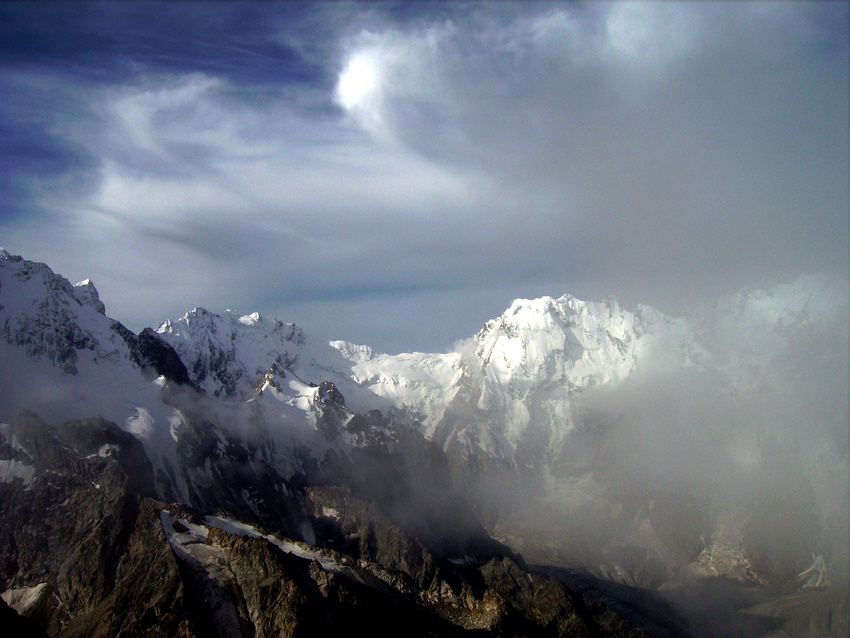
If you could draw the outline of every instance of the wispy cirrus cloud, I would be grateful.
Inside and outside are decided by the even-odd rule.
[[[9,249],[46,262],[70,277],[92,277],[116,315],[139,328],[197,305],[267,311],[342,338],[367,341],[388,349],[439,347],[471,332],[515,297],[568,292],[593,299],[613,292],[627,304],[642,300],[674,312],[691,300],[744,285],[770,285],[801,271],[840,270],[847,262],[847,43],[845,6],[768,3],[609,3],[605,4],[311,5],[284,9],[263,4],[171,5],[89,6],[86,20],[71,17],[63,34],[41,9],[11,11],[31,44],[8,45],[0,55],[0,78],[12,97],[0,110],[9,136],[2,160],[9,183],[1,230]],[[372,305],[375,314],[395,317],[392,326],[366,319],[361,307]],[[469,305],[445,313],[460,298]]]

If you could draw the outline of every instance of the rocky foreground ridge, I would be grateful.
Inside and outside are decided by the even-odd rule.
[[[162,502],[156,498],[152,467],[140,443],[114,424],[97,418],[50,426],[31,413],[23,412],[4,428],[1,453],[8,472],[0,486],[0,551],[4,601],[50,636],[236,636],[337,635],[354,631],[377,635],[489,635],[645,635],[608,609],[583,597],[557,580],[530,574],[520,558],[481,537],[482,547],[470,548],[462,564],[444,559],[346,486],[312,486],[303,490],[305,519],[316,532],[311,544],[240,521],[226,502],[203,512],[186,504]],[[18,474],[10,481],[9,468]]]
[[[74,286],[45,266],[0,251],[0,585],[5,615],[51,635],[337,635],[352,628],[379,634],[450,635],[772,635],[845,635],[847,612],[847,299],[824,277],[804,279],[774,291],[742,293],[677,320],[646,306],[627,312],[612,299],[590,304],[569,296],[519,301],[450,353],[385,355],[347,342],[318,343],[297,326],[259,315],[215,314],[199,308],[137,335],[109,317],[91,281]],[[709,623],[692,598],[707,583],[733,583],[737,597],[724,620]]]

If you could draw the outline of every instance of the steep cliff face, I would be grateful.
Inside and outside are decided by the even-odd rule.
[[[177,320],[163,322],[156,331],[159,337],[174,347],[183,361],[189,362],[189,373],[193,382],[213,396],[232,397],[244,397],[253,384],[274,364],[285,371],[296,364],[305,342],[304,334],[296,325],[261,316],[257,313],[241,317],[229,311],[222,316],[200,308],[196,308]]]
[[[188,612],[177,562],[169,549],[151,501],[146,498],[153,493],[152,468],[138,440],[102,419],[72,422],[55,429],[29,413],[23,413],[4,429],[0,454],[24,469],[17,477],[0,483],[0,537],[2,561],[0,579],[5,583],[4,600],[54,636],[141,635],[153,628],[177,636],[189,636]]]
[[[0,320],[0,334],[5,342],[23,350],[29,358],[44,358],[68,374],[78,374],[77,361],[80,351],[86,352],[91,359],[127,356],[127,350],[119,336],[103,331],[98,334],[84,327],[87,323],[103,324],[96,315],[104,315],[105,309],[90,281],[73,286],[65,279],[56,275],[44,264],[29,262],[0,249],[0,262],[3,266],[0,282],[3,298],[3,316]]]

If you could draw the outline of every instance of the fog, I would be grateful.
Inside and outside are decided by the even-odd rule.
[[[835,422],[848,422],[846,394],[831,396],[832,405],[824,406],[822,392],[811,393],[793,383],[773,384],[771,390],[748,397],[738,396],[711,374],[658,375],[627,380],[618,390],[600,390],[581,400],[586,407],[610,417],[614,425],[607,431],[600,456],[594,466],[594,478],[612,487],[646,497],[671,494],[708,503],[716,510],[729,506],[743,508],[757,535],[770,542],[770,552],[793,554],[792,570],[813,553],[826,555],[835,574],[846,579],[847,543],[848,464],[846,431],[835,433]],[[826,425],[817,419],[825,411],[836,420]],[[810,405],[811,419],[797,416]]]
[[[746,582],[769,580],[773,585],[798,586],[819,582],[847,587],[848,573],[850,478],[850,421],[847,281],[837,280],[795,308],[786,305],[779,313],[759,296],[745,303],[743,295],[700,307],[690,315],[701,346],[684,366],[674,361],[675,353],[659,351],[620,383],[593,387],[574,396],[572,408],[576,424],[559,455],[541,461],[537,472],[495,473],[480,484],[480,496],[494,532],[512,540],[534,560],[575,567],[627,583],[652,586],[688,582],[693,576],[722,574]]]

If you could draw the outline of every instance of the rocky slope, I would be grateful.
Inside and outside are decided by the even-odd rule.
[[[208,515],[185,505],[154,500],[153,469],[139,441],[113,424],[98,418],[51,427],[33,414],[23,412],[3,429],[0,453],[18,474],[0,483],[0,556],[0,581],[4,583],[3,601],[52,636],[228,636],[335,635],[357,631],[378,635],[396,635],[402,625],[410,635],[588,635],[645,635],[615,614],[573,592],[554,579],[533,576],[506,553],[479,546],[482,556],[471,557],[461,567],[429,549],[382,514],[378,507],[354,497],[349,487],[314,487],[307,489],[308,517],[318,532],[313,546],[225,516],[226,507]]]

